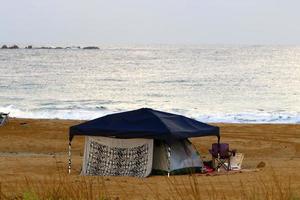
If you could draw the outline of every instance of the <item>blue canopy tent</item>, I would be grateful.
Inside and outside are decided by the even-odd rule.
[[[108,115],[70,127],[69,138],[70,142],[75,135],[100,136],[123,138],[149,138],[168,141],[174,139],[181,139],[193,137],[214,136],[220,137],[219,132],[219,127],[206,124],[184,116],[155,110],[148,108],[142,108],[136,110],[113,114]]]
[[[169,143],[173,140],[180,140],[192,137],[213,136],[217,136],[219,142],[220,138],[220,134],[219,127],[209,125],[187,117],[180,115],[164,112],[163,112],[148,108],[142,108],[140,109],[108,115],[70,127],[69,134],[69,173],[71,168],[71,142],[74,136],[78,135],[91,136],[99,136],[119,138],[123,139],[138,138],[144,138],[165,141],[163,142]]]

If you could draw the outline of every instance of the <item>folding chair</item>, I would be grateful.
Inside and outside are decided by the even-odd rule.
[[[7,122],[8,124],[8,119],[9,113],[4,113],[0,112],[0,126],[5,125]]]
[[[209,150],[209,151],[212,156],[213,168],[218,171],[221,169],[219,168],[223,168],[227,171],[231,170],[231,165],[230,160],[231,156],[235,156],[236,150],[229,150],[229,144],[225,143],[215,143],[213,144],[212,145],[212,149]]]

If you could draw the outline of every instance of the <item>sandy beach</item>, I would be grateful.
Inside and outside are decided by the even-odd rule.
[[[251,190],[260,184],[264,184],[271,187],[274,183],[270,180],[274,178],[274,173],[279,182],[296,191],[300,191],[300,125],[272,124],[215,124],[221,127],[221,138],[222,142],[229,143],[231,147],[245,154],[245,158],[243,164],[244,171],[237,173],[224,173],[209,175],[196,174],[193,176],[201,186],[199,190],[203,190],[203,197],[211,195],[213,190],[217,191],[218,195],[230,196],[240,198],[240,191],[241,187],[245,187]],[[8,124],[0,128],[0,175],[1,189],[4,194],[11,194],[17,191],[12,185],[22,185],[29,179],[31,183],[38,183],[45,180],[50,177],[62,176],[67,176],[68,180],[75,182],[85,177],[79,176],[83,153],[84,137],[76,137],[73,141],[73,169],[71,175],[67,175],[67,158],[68,128],[73,125],[80,123],[82,121],[70,120],[18,119],[12,118]],[[164,176],[152,176],[148,178],[141,179],[128,177],[106,177],[101,179],[105,183],[109,196],[124,199],[156,199],[159,197],[163,199],[174,199],[170,193],[172,190],[172,184],[178,186],[181,195],[188,197],[189,193],[189,189],[185,187],[190,184],[191,176],[187,175],[175,176],[169,179]],[[192,138],[191,140],[200,152],[204,160],[210,160],[208,152],[211,144],[217,140],[213,137]],[[261,168],[256,168],[260,162]],[[88,177],[90,180],[94,177]]]

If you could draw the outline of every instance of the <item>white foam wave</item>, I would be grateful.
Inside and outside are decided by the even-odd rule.
[[[293,124],[296,123],[300,123],[300,113],[281,113],[279,112],[275,113],[269,112],[247,113],[216,114],[212,115],[197,115],[196,113],[182,110],[174,109],[172,111],[176,110],[175,113],[185,115],[191,117],[200,121],[212,123],[289,123]],[[55,109],[21,109],[11,105],[8,106],[0,107],[0,112],[9,112],[11,117],[22,118],[45,119],[70,119],[85,120],[89,120],[100,117],[105,115],[122,111],[123,110],[111,110],[102,108],[88,109],[81,108],[69,109],[61,109],[63,108]]]
[[[300,114],[282,113],[241,113],[237,114],[223,114],[211,116],[200,116],[196,118],[197,120],[206,122],[217,123],[215,122],[222,123],[254,123],[256,124],[261,123],[259,124],[266,123],[282,123],[291,124],[300,123]]]
[[[91,110],[91,109],[87,110],[83,109],[48,109],[39,110],[21,109],[15,107],[15,106],[12,105],[4,107],[0,107],[0,111],[2,112],[9,113],[11,117],[22,118],[43,119],[70,119],[87,120],[92,119],[103,116],[109,114],[114,112],[112,111],[100,109]]]

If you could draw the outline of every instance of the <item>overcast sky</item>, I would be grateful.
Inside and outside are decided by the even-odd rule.
[[[300,44],[300,0],[294,0],[108,0],[104,1],[100,0],[0,0],[0,43],[37,44],[58,44],[67,45],[76,44],[80,45],[103,44],[151,44],[155,43],[180,44]]]

